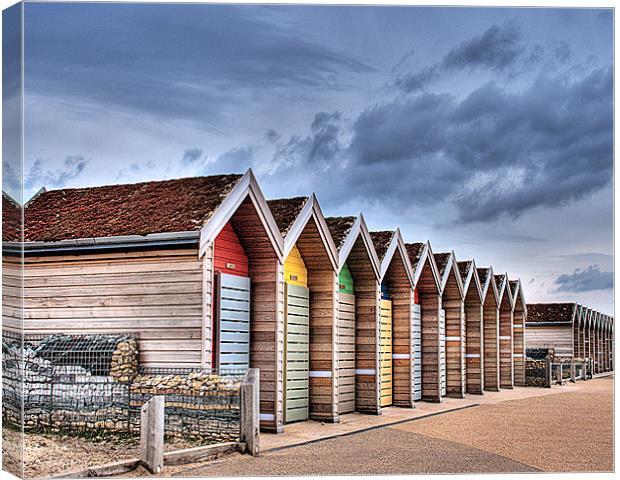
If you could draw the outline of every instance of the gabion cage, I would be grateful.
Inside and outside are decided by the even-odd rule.
[[[98,435],[104,432],[138,435],[140,430],[140,408],[153,395],[165,395],[165,433],[168,438],[181,438],[203,443],[215,443],[238,440],[240,428],[240,385],[245,372],[190,369],[145,369],[138,366],[138,343],[133,335],[58,335],[44,336],[3,333],[3,421],[5,425],[32,431],[48,431]]]

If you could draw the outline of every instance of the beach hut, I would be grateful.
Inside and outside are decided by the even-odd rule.
[[[483,289],[483,362],[484,390],[491,391],[499,391],[500,384],[499,379],[499,295],[493,272],[492,267],[487,268],[477,268],[478,275]]]
[[[466,392],[472,394],[483,394],[483,345],[482,341],[483,329],[483,300],[482,288],[474,260],[467,261],[459,261],[458,266],[463,286],[464,298],[465,328],[465,374]]]
[[[513,304],[512,293],[509,286],[507,274],[496,274],[494,277],[499,295],[499,350],[500,372],[500,387],[510,389],[514,387],[513,348]]]
[[[132,333],[138,337],[141,366],[149,368],[205,368],[230,369],[259,368],[261,388],[261,426],[275,431],[282,423],[282,385],[283,286],[273,281],[281,275],[283,240],[252,172],[241,175],[221,175],[98,187],[42,191],[24,207],[25,223],[24,333]],[[6,255],[21,252],[20,244],[4,243]]]
[[[442,395],[441,368],[441,347],[440,324],[442,313],[440,276],[434,258],[430,243],[406,243],[405,246],[413,269],[415,290],[414,295],[415,302],[418,307],[414,309],[414,325],[419,314],[421,329],[420,335],[421,341],[421,399],[436,403],[441,402]],[[413,382],[417,382],[415,375]],[[414,333],[414,338],[418,334]]]
[[[567,303],[540,303],[527,305],[528,315],[526,325],[526,342],[527,348],[553,348],[556,356],[565,357],[575,357],[573,337],[575,323],[578,322],[581,309],[578,304],[565,302]],[[594,312],[590,312],[589,319]],[[594,342],[590,342],[591,347]]]
[[[356,412],[381,414],[380,392],[380,263],[362,214],[356,217],[330,217],[326,219],[331,234],[339,253],[338,311],[338,353],[339,357],[338,388],[338,410],[340,414]]]
[[[380,355],[381,381],[381,406],[394,405],[404,407],[412,407],[415,400],[414,393],[414,364],[416,360],[414,356],[413,326],[414,294],[413,272],[400,230],[369,232],[381,266],[381,332]]]
[[[463,398],[466,390],[465,379],[465,331],[464,292],[461,277],[454,252],[447,253],[435,253],[434,257],[441,280],[442,308],[445,326],[445,333],[443,341],[443,348],[445,352],[445,359],[442,369],[445,373],[446,379],[446,397]]]
[[[512,295],[513,303],[513,338],[514,384],[517,386],[525,386],[525,324],[527,317],[527,307],[520,279],[516,280],[510,280],[509,284]],[[583,335],[578,334],[578,338],[583,342]],[[583,349],[582,343],[580,348]]]
[[[284,352],[284,423],[310,418],[321,421],[335,422],[339,420],[337,405],[337,348],[338,278],[338,253],[316,197],[312,196],[270,200],[268,204],[284,240],[284,265],[283,278],[285,289],[284,303],[285,309]]]

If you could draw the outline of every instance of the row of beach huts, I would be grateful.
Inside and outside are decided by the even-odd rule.
[[[38,192],[24,207],[23,245],[21,234],[20,207],[3,194],[3,325],[6,330],[37,334],[133,333],[140,342],[141,365],[152,368],[211,368],[226,371],[260,368],[260,426],[267,431],[282,431],[286,424],[308,418],[335,423],[343,413],[379,414],[385,406],[413,407],[417,400],[441,402],[444,397],[461,397],[525,384],[525,325],[528,312],[520,280],[469,259],[457,259],[453,252],[434,253],[429,242],[406,240],[399,230],[370,231],[361,214],[349,217],[325,217],[315,196],[266,201],[251,170],[243,175],[222,175],[153,182]],[[20,263],[23,257],[23,291]]]

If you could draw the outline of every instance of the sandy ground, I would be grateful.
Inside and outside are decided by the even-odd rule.
[[[80,437],[27,433],[24,437],[24,476],[28,478],[38,478],[81,469],[88,467],[125,459],[138,457],[138,438],[109,438],[99,439],[95,441]],[[8,446],[3,449],[3,467],[12,473],[19,474],[19,461],[21,450],[19,446],[20,433],[10,429],[3,429],[3,445]],[[166,441],[165,447],[166,451],[197,446],[196,443],[177,441]]]
[[[582,471],[613,471],[613,377],[607,377],[568,386],[551,394],[490,404],[483,403],[477,407],[323,441],[265,453],[258,458],[236,455],[203,465],[166,468],[166,476],[231,476],[360,474],[485,473],[542,471],[555,472]]]

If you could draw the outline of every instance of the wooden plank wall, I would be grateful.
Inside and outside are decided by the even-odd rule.
[[[418,297],[422,314],[421,322],[422,328],[422,398],[427,401],[437,403],[441,402],[439,349],[440,345],[439,330],[439,312],[442,307],[441,296],[436,284],[430,265],[427,260],[424,266],[417,285]]]
[[[305,263],[308,273],[308,285],[310,292],[310,418],[330,422],[337,422],[339,418],[338,409],[338,389],[337,334],[338,306],[338,276],[331,263],[326,249],[322,241],[314,217],[306,225],[296,243]]]
[[[525,333],[525,313],[521,304],[517,302],[513,316],[513,347],[514,369],[514,384],[517,386],[525,386]]]
[[[181,249],[31,257],[26,257],[24,299],[25,333],[47,334],[58,333],[79,334],[134,333],[139,338],[141,364],[148,367],[200,367],[203,359],[202,322],[203,296],[203,263],[198,257],[198,247]],[[17,317],[16,304],[5,307],[5,314]],[[13,287],[9,287],[8,293],[19,294]]]
[[[513,350],[513,317],[512,306],[507,292],[508,284],[506,284],[506,288],[499,309],[499,337],[500,359],[500,387],[505,388],[512,389],[514,385]]]
[[[21,334],[23,330],[23,293],[22,289],[23,283],[23,264],[20,256],[3,255],[2,260],[2,284],[3,288],[2,293],[2,326],[3,330]]]
[[[284,367],[284,282],[283,264],[277,256],[249,196],[239,207],[231,219],[231,223],[239,238],[249,259],[249,275],[251,279],[251,324],[250,367],[260,369],[260,428],[269,431],[281,431],[284,421],[283,403],[284,387],[283,383]]]
[[[401,256],[398,251],[393,256],[386,272],[384,281],[389,285],[390,296],[392,301],[392,314],[393,378],[393,405],[403,407],[412,407],[414,402],[413,393],[413,360],[412,317],[413,311],[414,293]]]
[[[465,352],[464,341],[465,337],[464,312],[464,303],[461,297],[456,277],[453,269],[451,269],[448,280],[444,289],[442,297],[442,306],[445,311],[446,331],[447,380],[447,396],[455,398],[463,398],[465,393]]]
[[[482,343],[483,321],[483,313],[482,304],[479,296],[474,286],[470,286],[465,298],[465,316],[466,340],[465,344],[466,374],[466,385],[467,393],[474,394],[483,394],[483,354]]]
[[[484,333],[483,342],[484,354],[483,352],[484,370],[484,390],[493,391],[499,391],[499,314],[494,295],[489,285],[489,292],[487,293],[483,308],[483,329]],[[495,281],[491,277],[490,282]]]
[[[349,266],[354,280],[356,305],[356,411],[366,413],[378,414],[381,412],[380,399],[379,356],[380,326],[380,284],[374,272],[370,258],[362,239],[359,235],[346,262]]]
[[[537,326],[529,323],[526,328],[525,342],[528,348],[554,348],[556,355],[565,356],[572,356],[573,351],[572,330],[571,325],[547,326]]]

